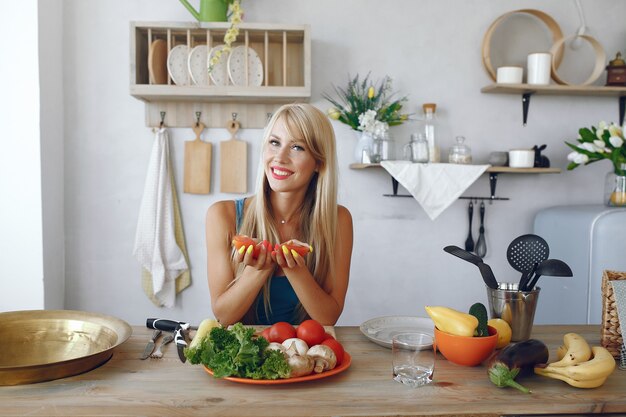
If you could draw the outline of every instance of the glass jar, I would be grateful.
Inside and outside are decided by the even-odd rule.
[[[384,132],[386,133],[382,136],[378,136],[374,138],[372,156],[372,163],[378,163],[382,161],[394,159],[393,150],[393,142],[388,132]]]
[[[404,148],[404,158],[412,162],[423,163],[429,162],[429,144],[425,134],[421,133],[413,134],[411,136],[411,140]]]
[[[468,146],[464,144],[465,140],[465,136],[457,136],[455,145],[451,147],[449,154],[449,163],[462,164],[471,164],[472,162],[471,150]]]
[[[612,171],[608,172],[605,178],[604,201],[607,206],[622,207],[626,206],[626,175],[617,175],[613,169]],[[626,164],[622,164],[622,174],[626,168]]]

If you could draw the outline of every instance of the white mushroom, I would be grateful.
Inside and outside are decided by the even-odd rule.
[[[281,344],[276,342],[272,342],[267,346],[266,350],[276,350],[282,352],[286,357],[286,347]]]
[[[295,354],[287,358],[287,362],[291,368],[291,373],[290,377],[294,377],[305,376],[311,374],[314,368],[315,361],[311,357]]]
[[[289,353],[290,346],[294,346],[295,351],[298,355],[305,356],[309,348],[306,342],[301,339],[297,338],[290,338],[283,341],[282,345],[287,349],[287,353],[291,356]]]
[[[314,372],[319,373],[324,371],[333,369],[336,366],[337,360],[336,356],[333,350],[329,347],[325,345],[315,345],[308,350],[306,354],[307,356],[313,358],[315,363],[314,368]]]

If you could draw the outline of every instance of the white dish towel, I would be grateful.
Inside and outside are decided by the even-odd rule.
[[[418,202],[426,212],[430,219],[434,220],[447,208],[474,182],[488,169],[491,165],[474,165],[439,163],[420,164],[407,161],[382,161],[381,166],[387,170]]]
[[[176,243],[175,234],[173,189],[170,172],[171,166],[169,152],[169,137],[167,129],[161,128],[156,131],[155,140],[150,159],[139,215],[133,254],[143,268],[150,272],[152,276],[154,295],[165,307],[173,307],[175,302],[175,279],[188,268],[184,254]]]

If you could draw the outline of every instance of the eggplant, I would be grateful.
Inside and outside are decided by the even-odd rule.
[[[516,388],[525,393],[531,393],[528,389],[514,381],[517,376],[532,375],[535,365],[547,363],[549,356],[549,352],[547,346],[541,341],[534,339],[530,339],[525,341],[509,345],[497,352],[489,359],[488,374],[491,381],[498,387],[504,387],[508,386]]]

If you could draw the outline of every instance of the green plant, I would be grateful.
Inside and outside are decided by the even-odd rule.
[[[328,116],[348,125],[353,129],[372,133],[376,135],[386,132],[389,126],[399,125],[408,119],[409,115],[401,112],[403,105],[407,100],[406,96],[394,100],[395,94],[392,90],[392,79],[387,75],[378,83],[371,82],[369,73],[361,80],[358,74],[354,77],[349,79],[346,89],[332,85],[338,98],[334,98],[324,92],[323,97],[333,105],[328,111]]]
[[[232,43],[235,42],[239,33],[239,25],[242,20],[243,11],[240,4],[240,0],[223,0],[230,5],[231,12],[230,19],[231,24],[224,37],[224,47],[216,51],[216,52],[212,57],[209,63],[208,72],[210,73],[221,58],[224,53],[229,53],[232,49]]]
[[[626,142],[622,128],[614,123],[608,124],[602,120],[597,127],[583,128],[579,130],[578,144],[565,142],[573,151],[568,156],[569,164],[567,169],[571,170],[581,165],[586,165],[600,160],[607,159],[612,162],[615,174],[621,176],[626,175]]]

